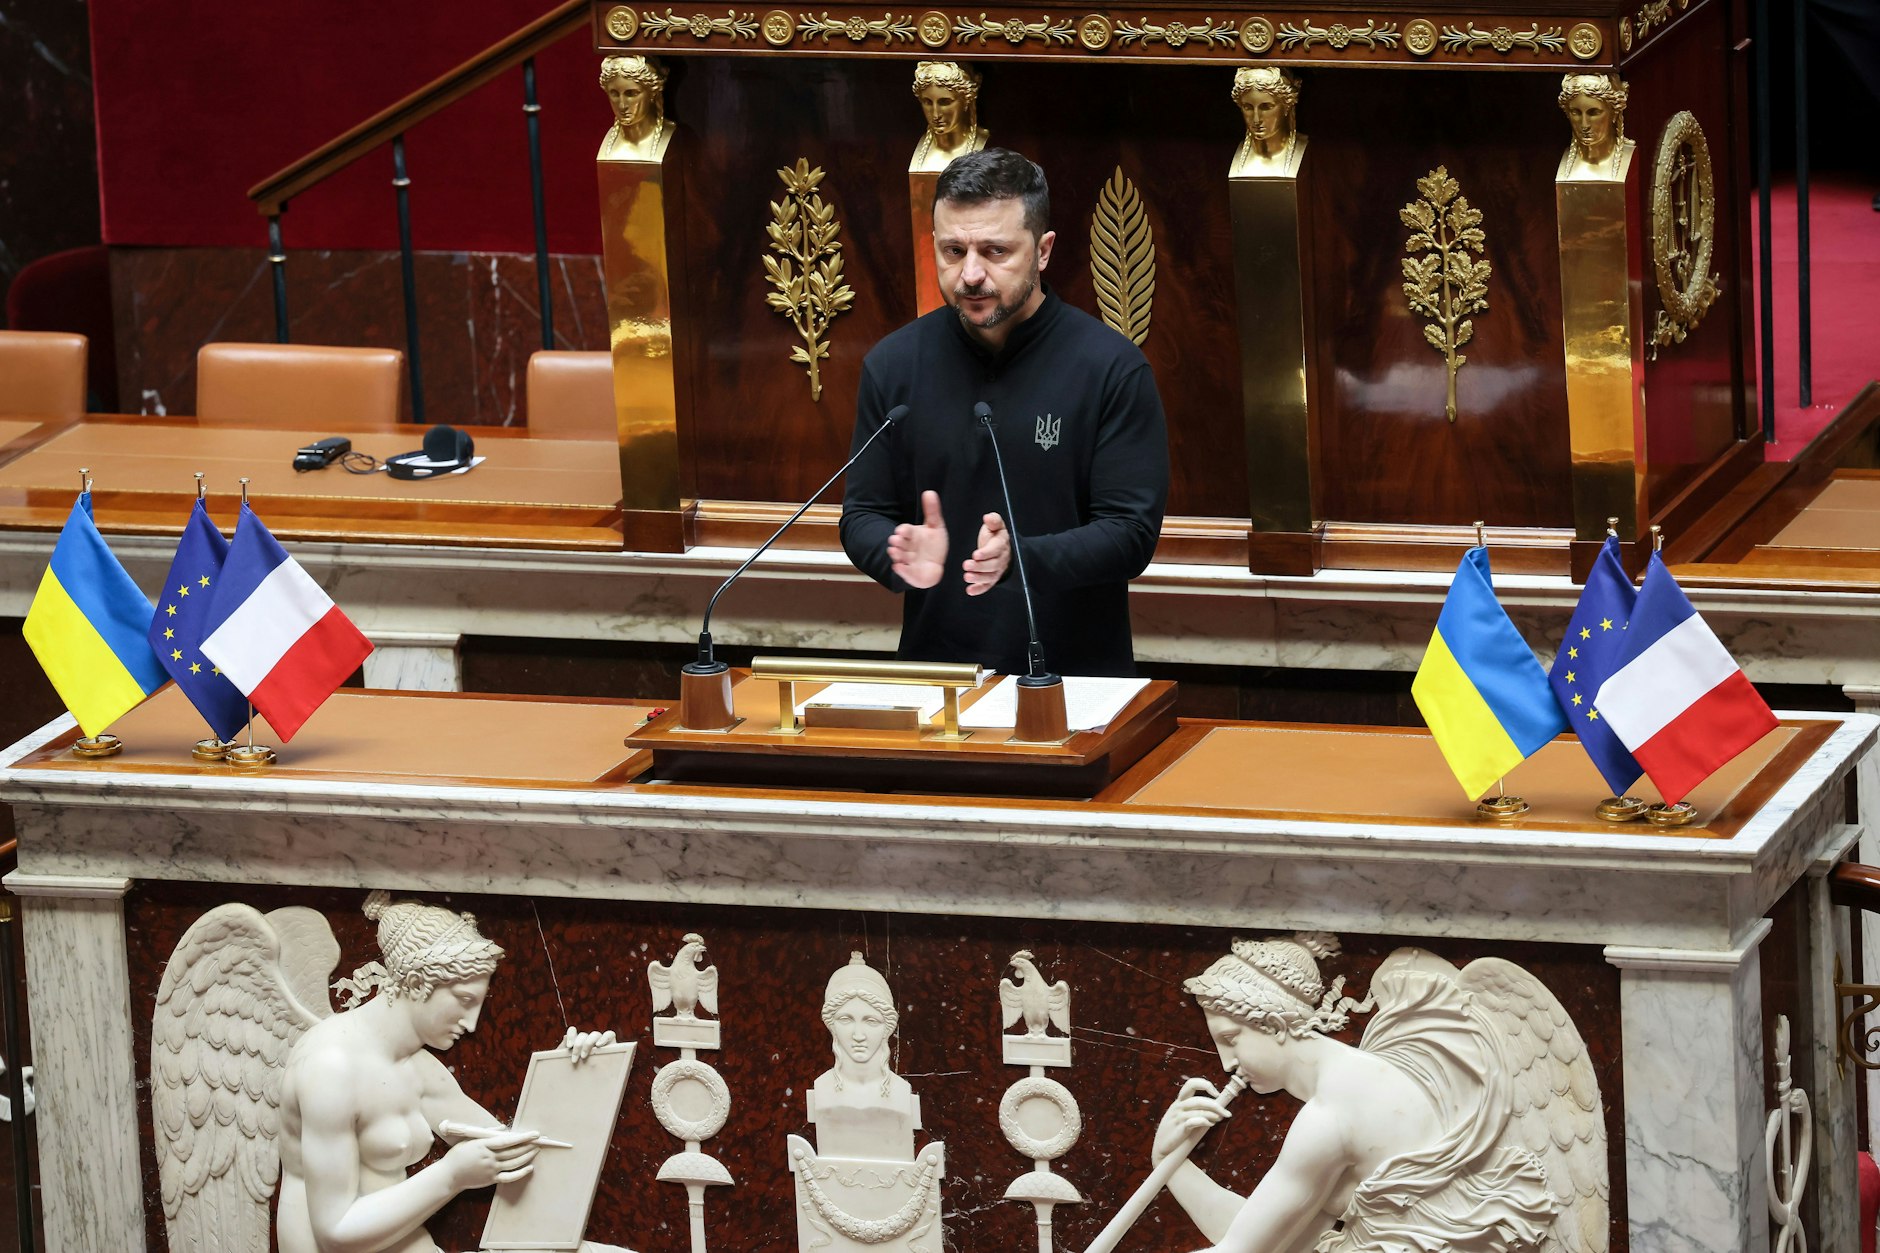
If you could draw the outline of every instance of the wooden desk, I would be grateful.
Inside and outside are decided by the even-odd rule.
[[[92,472],[96,520],[109,533],[173,535],[179,530],[194,493],[194,471],[206,472],[213,516],[227,529],[235,520],[239,478],[250,477],[250,500],[279,538],[614,551],[621,545],[617,452],[602,441],[530,438],[524,430],[472,427],[478,453],[488,459],[469,473],[415,481],[396,480],[383,473],[356,475],[336,465],[302,474],[290,466],[295,448],[336,433],[352,439],[354,450],[383,459],[418,448],[423,436],[417,428],[295,430],[197,426],[192,419],[95,415],[80,423],[0,424],[0,529],[55,528],[63,523],[83,466]]]
[[[779,1247],[766,1224],[790,1205],[782,1136],[802,1126],[802,1089],[829,1061],[816,1006],[829,973],[855,948],[884,970],[903,1005],[896,1066],[921,1092],[929,1128],[949,1142],[949,1233],[964,1249],[1030,1247],[1031,1209],[999,1202],[1007,1180],[1030,1165],[1005,1147],[992,1111],[1016,1072],[998,1063],[998,959],[1022,947],[1074,987],[1076,1066],[1058,1074],[1084,1105],[1085,1133],[1058,1166],[1089,1200],[1056,1216],[1063,1248],[1080,1248],[1146,1171],[1148,1127],[1181,1078],[1217,1066],[1195,1007],[1178,986],[1240,936],[1304,927],[1341,933],[1354,996],[1390,950],[1413,945],[1458,963],[1498,954],[1545,974],[1596,1056],[1612,1145],[1613,1214],[1633,1250],[1765,1248],[1768,1212],[1758,1187],[1770,1023],[1790,1017],[1798,1076],[1818,1111],[1814,1178],[1826,1236],[1852,1229],[1853,1082],[1833,1066],[1835,917],[1821,876],[1859,834],[1845,807],[1850,771],[1880,733],[1875,717],[1804,718],[1733,793],[1741,820],[1707,834],[1608,828],[1560,813],[1504,826],[1464,819],[1460,793],[1435,811],[1338,817],[1293,808],[1314,795],[1351,796],[1361,780],[1440,772],[1436,750],[1414,736],[1349,728],[1189,727],[1232,758],[1209,784],[1245,792],[1234,808],[1200,808],[1190,788],[1165,805],[1171,763],[1145,762],[1130,803],[951,798],[647,784],[622,777],[616,733],[629,708],[362,693],[324,708],[274,771],[245,777],[181,757],[197,732],[175,700],[144,706],[125,758],[77,763],[59,749],[75,732],[61,719],[0,756],[0,798],[16,811],[31,1004],[48,1245],[70,1253],[166,1247],[147,1143],[139,1130],[153,988],[176,936],[205,910],[227,900],[320,908],[342,939],[346,969],[369,957],[362,888],[445,894],[509,951],[477,1034],[449,1057],[466,1089],[503,1110],[529,1052],[564,1018],[644,1041],[648,1008],[638,972],[692,930],[706,936],[720,973],[726,1049],[712,1057],[733,1091],[732,1118],[714,1145],[738,1179],[711,1207],[715,1243],[728,1249]],[[685,1197],[652,1181],[674,1144],[637,1099],[626,1104],[589,1236],[660,1253],[683,1251]],[[1250,1094],[1209,1158],[1222,1181],[1245,1193],[1275,1149],[1289,1112]],[[1168,1201],[1131,1246],[1143,1253],[1180,1253],[1198,1238]],[[443,1211],[431,1228],[441,1247],[472,1247],[482,1202],[468,1199]],[[356,733],[376,733],[386,772],[361,769]],[[448,770],[399,753],[448,739]],[[1232,747],[1230,731],[1291,741]]]

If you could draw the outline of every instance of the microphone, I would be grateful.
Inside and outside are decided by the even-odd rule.
[[[718,587],[706,606],[699,635],[697,660],[682,667],[681,727],[694,730],[727,730],[735,723],[730,710],[728,664],[716,659],[710,628],[711,617],[720,596],[810,508],[812,504],[867,452],[876,440],[909,413],[909,405],[895,405],[861,447]]]
[[[1012,503],[990,407],[985,401],[975,403],[973,412],[988,434],[993,451],[1006,512],[1005,517],[1028,626],[1028,674],[1019,680],[1022,686],[1039,687],[1059,684],[1059,678],[1046,669],[1034,611],[1032,597],[1023,561],[1019,535],[1012,509]]]

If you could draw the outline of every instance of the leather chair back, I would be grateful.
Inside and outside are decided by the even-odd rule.
[[[66,418],[82,416],[86,410],[88,341],[84,335],[60,332],[0,331],[0,416]]]
[[[197,413],[198,423],[318,430],[343,430],[395,424],[398,420],[405,373],[405,354],[395,349],[253,343],[209,343],[198,352]]]
[[[613,441],[617,437],[611,352],[603,351],[543,351],[534,352],[529,359],[526,386],[526,419],[531,435],[569,436]]]

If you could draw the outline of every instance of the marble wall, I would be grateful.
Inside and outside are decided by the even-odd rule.
[[[610,1028],[641,1044],[587,1234],[647,1253],[682,1253],[689,1248],[684,1189],[653,1181],[660,1162],[681,1147],[656,1122],[647,1101],[654,1069],[678,1054],[651,1046],[646,963],[669,960],[684,931],[702,931],[719,974],[725,1048],[708,1059],[729,1083],[733,1103],[726,1130],[707,1146],[738,1182],[707,1194],[708,1229],[713,1248],[782,1250],[796,1242],[783,1136],[805,1132],[804,1089],[829,1063],[829,1041],[818,1015],[826,978],[857,949],[888,977],[902,1013],[895,1066],[921,1097],[928,1137],[947,1144],[947,1249],[1035,1248],[1035,1217],[1029,1205],[1001,1200],[1007,1184],[1032,1165],[1008,1147],[998,1129],[999,1097],[1025,1071],[1000,1062],[997,983],[1013,950],[1030,948],[1047,978],[1071,983],[1075,1066],[1055,1073],[1082,1105],[1083,1138],[1054,1166],[1090,1200],[1055,1214],[1057,1248],[1084,1248],[1146,1171],[1150,1130],[1185,1076],[1220,1074],[1199,1013],[1178,984],[1227,950],[1230,932],[1165,926],[1045,923],[1026,920],[666,906],[490,896],[451,899],[508,951],[478,1028],[445,1057],[464,1090],[501,1116],[512,1114],[528,1052],[558,1043],[567,1017],[581,1029]],[[125,901],[138,1074],[149,1073],[149,1012],[164,963],[184,929],[210,907],[234,899],[265,909],[300,903],[325,912],[342,944],[341,974],[377,955],[358,891],[208,887],[140,883]],[[1605,1098],[1611,1156],[1613,1249],[1626,1248],[1618,975],[1595,948],[1430,940],[1424,946],[1459,965],[1489,952],[1523,964],[1548,984],[1586,1035]],[[1297,1105],[1283,1094],[1241,1097],[1233,1118],[1199,1149],[1195,1159],[1225,1184],[1246,1191],[1272,1163]],[[1178,1206],[1163,1196],[1140,1222],[1128,1246],[1142,1253],[1179,1253],[1203,1242]],[[1324,964],[1359,993],[1400,938],[1348,935],[1345,955]],[[441,1248],[475,1248],[487,1198],[473,1194],[452,1202],[430,1225]],[[146,1102],[140,1111],[151,1249],[164,1249]]]
[[[55,252],[98,242],[100,229],[87,6],[82,0],[0,0],[0,135],[6,138],[0,145],[0,311],[13,276],[31,261]]]
[[[120,404],[127,412],[189,414],[195,412],[195,354],[203,343],[213,341],[274,341],[273,280],[264,250],[224,248],[113,248],[111,278],[117,331]],[[524,391],[528,355],[541,348],[538,283],[533,254],[422,252],[415,259],[426,421],[456,424],[511,425],[526,422]],[[399,255],[392,251],[294,250],[288,217],[287,301],[293,342],[407,348]],[[558,254],[549,258],[556,348],[595,350],[608,346],[599,257]]]

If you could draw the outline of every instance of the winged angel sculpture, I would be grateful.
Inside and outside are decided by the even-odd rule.
[[[282,1253],[437,1253],[422,1223],[462,1190],[526,1178],[538,1146],[535,1132],[511,1131],[464,1093],[437,1055],[475,1027],[502,949],[478,933],[473,916],[373,892],[364,911],[375,922],[382,958],[333,985],[347,994],[347,1013],[334,1014],[326,990],[341,951],[324,916],[295,906],[264,914],[244,904],[225,904],[200,917],[181,938],[161,980],[152,1030],[152,1104],[162,1198],[172,1252],[269,1253],[269,1204],[279,1184],[278,1246]],[[562,1042],[579,1062],[613,1036],[570,1032]],[[405,1171],[430,1153],[434,1133],[453,1144],[445,1156],[411,1176]]]
[[[1289,938],[1235,941],[1231,953],[1183,986],[1200,1004],[1224,1065],[1258,1093],[1286,1090],[1304,1102],[1271,1169],[1245,1198],[1214,1182],[1191,1161],[1180,1164],[1168,1186],[1220,1253],[1315,1250],[1319,1253],[1505,1253],[1606,1253],[1609,1177],[1599,1089],[1583,1041],[1562,1006],[1543,984],[1519,966],[1498,958],[1481,958],[1460,969],[1422,949],[1398,949],[1379,967],[1363,1004],[1343,996],[1343,977],[1325,988],[1317,962],[1338,952],[1335,936],[1303,932]],[[1204,1079],[1190,1079],[1161,1121],[1152,1154],[1156,1162],[1193,1144],[1190,1136],[1228,1115],[1220,1090]],[[1356,1011],[1376,1011],[1357,1048],[1331,1038]]]

